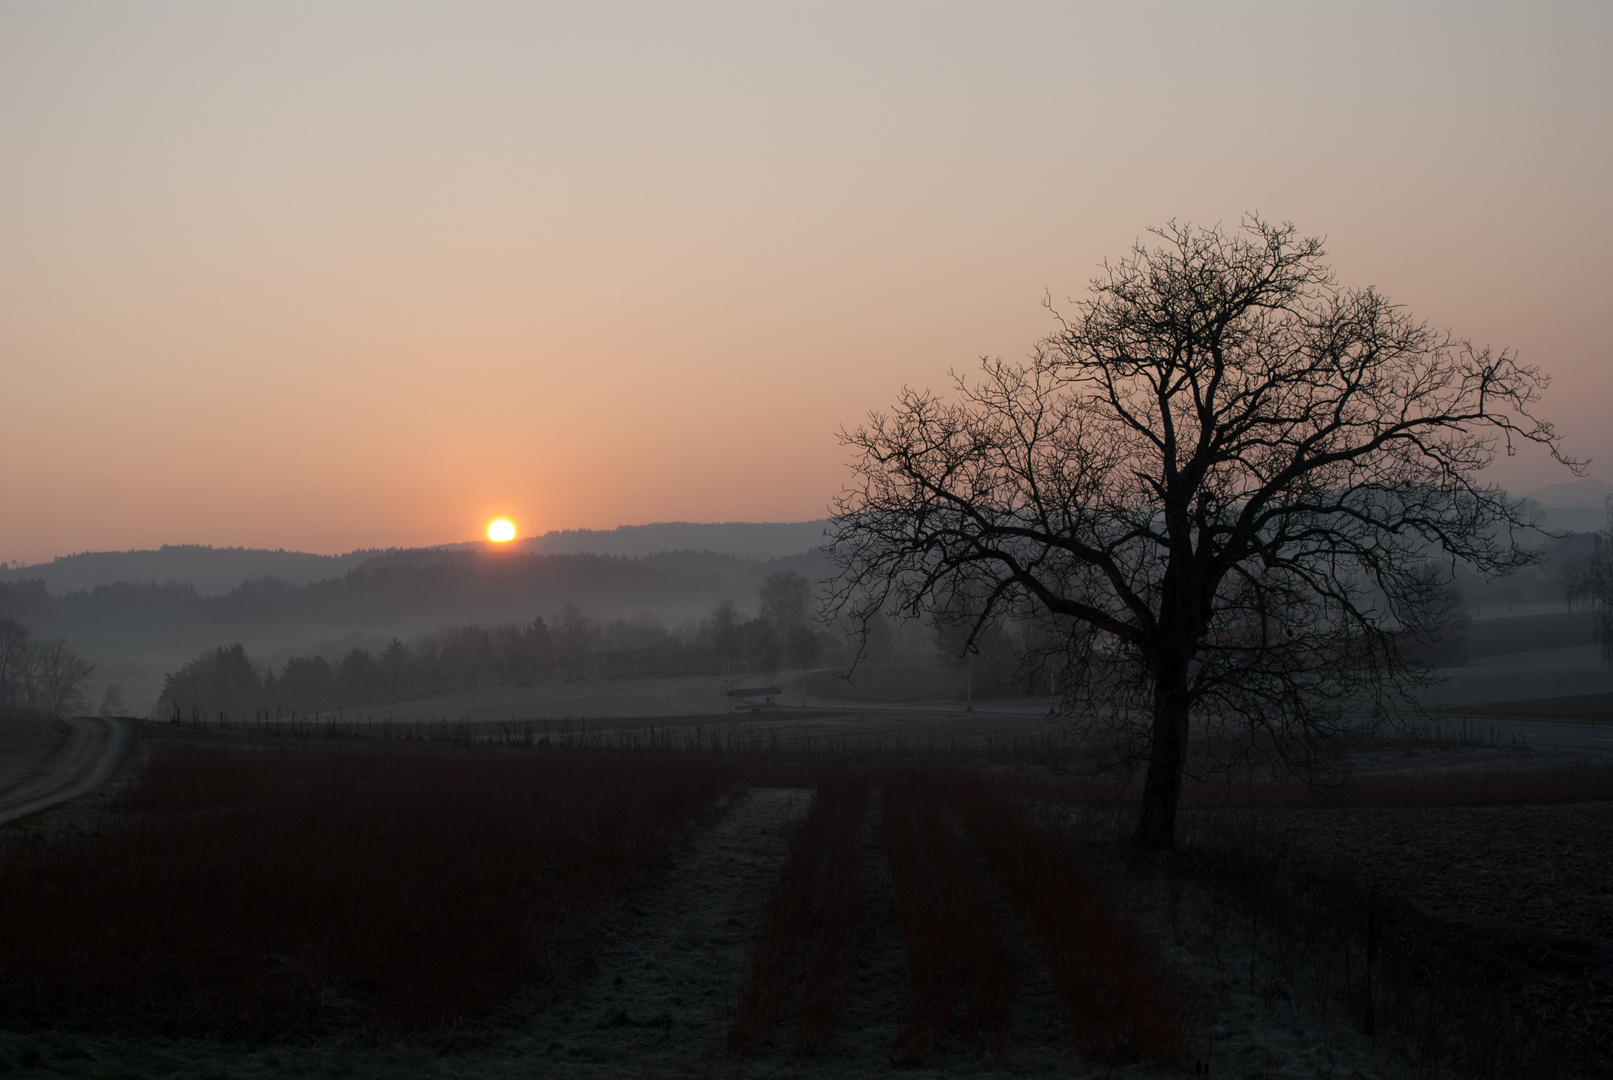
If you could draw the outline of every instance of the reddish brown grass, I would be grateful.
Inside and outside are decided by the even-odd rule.
[[[845,780],[820,787],[819,800],[827,819],[818,932],[808,954],[793,1041],[797,1053],[816,1054],[825,1052],[843,1020],[851,978],[857,928],[864,905],[862,832],[869,801],[868,785],[856,780]]]
[[[1121,916],[1097,879],[1080,862],[1065,831],[1033,823],[1003,786],[978,777],[955,776],[947,786],[957,811],[1036,941],[1045,966],[1060,995],[1077,1049],[1089,1059],[1108,1064],[1136,1061],[1152,1065],[1179,1064],[1187,1059],[1191,1027],[1184,1001],[1136,925]]]
[[[169,1030],[251,1035],[358,1026],[371,1032],[444,1030],[525,990],[542,990],[565,973],[595,920],[666,848],[688,820],[717,801],[733,782],[729,766],[687,760],[544,754],[179,750],[160,750],[125,805],[126,825],[82,842],[18,846],[0,861],[0,1015],[13,1022],[68,1018],[130,1020]]]
[[[910,970],[909,1001],[899,1035],[901,1056],[909,1062],[922,1062],[941,1050],[961,1003],[966,1044],[1001,1051],[1010,1041],[1012,1012],[1019,981],[1019,959],[1004,930],[984,867],[956,836],[946,803],[930,775],[909,773],[890,777],[882,787],[883,840],[892,875],[894,908]]]
[[[821,796],[787,838],[789,852],[783,871],[770,892],[765,912],[750,945],[746,979],[742,984],[728,1034],[729,1049],[738,1053],[752,1053],[767,1043],[777,1025],[782,1007],[796,981],[800,951],[810,931],[814,896],[827,837],[827,821]]]
[[[805,956],[804,984],[794,1042],[798,1052],[821,1052],[838,1029],[848,987],[855,929],[862,907],[859,834],[868,798],[865,784],[843,779],[821,785],[810,811],[789,835],[789,857],[770,894],[766,911],[750,947],[748,965],[728,1034],[729,1049],[739,1053],[754,1052],[770,1041],[783,1009],[801,976],[803,955],[817,922],[817,934]]]

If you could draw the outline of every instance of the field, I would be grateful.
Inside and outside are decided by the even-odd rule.
[[[711,717],[699,748],[681,747],[650,719],[523,730],[493,723],[391,731],[319,728],[284,733],[147,724],[129,780],[99,801],[0,830],[0,1068],[17,1076],[982,1076],[1147,1074],[1247,1076],[1602,1075],[1608,1063],[1595,1032],[1613,1021],[1612,770],[1602,763],[1493,746],[1376,743],[1360,748],[1357,781],[1318,800],[1303,788],[1274,782],[1190,787],[1181,851],[1171,858],[1139,858],[1126,842],[1127,789],[1027,765],[1048,732],[1037,718],[882,712]]]
[[[733,711],[733,703],[722,694],[716,681],[702,676],[684,677],[577,681],[541,681],[525,687],[509,687],[426,698],[416,701],[365,707],[361,716],[402,720],[447,718],[452,720],[497,721],[515,717],[553,719],[628,719],[725,713]]]
[[[1451,706],[1545,699],[1555,697],[1613,692],[1613,670],[1601,662],[1597,645],[1584,644],[1566,647],[1534,650],[1487,657],[1464,667],[1442,669],[1439,673],[1443,680],[1421,695],[1427,705]]]
[[[857,702],[902,702],[958,700],[963,697],[963,673],[932,666],[908,665],[879,667],[864,666],[846,678],[833,671],[814,671],[790,686],[816,698]]]
[[[60,720],[38,714],[0,709],[0,791],[4,791],[23,780],[35,770],[65,738],[67,728]]]

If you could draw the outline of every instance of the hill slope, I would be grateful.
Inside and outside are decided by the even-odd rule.
[[[369,561],[423,551],[484,550],[482,541],[418,549],[368,549],[333,556],[294,551],[196,545],[165,545],[159,549],[80,553],[59,557],[46,563],[0,569],[0,582],[42,581],[51,596],[120,584],[174,584],[191,587],[202,597],[224,596],[246,582],[269,577],[298,586],[339,578]],[[516,549],[536,554],[559,555],[585,554],[636,557],[669,552],[705,552],[745,559],[768,559],[799,555],[824,544],[828,520],[793,523],[659,523],[606,530],[560,530],[516,541]]]

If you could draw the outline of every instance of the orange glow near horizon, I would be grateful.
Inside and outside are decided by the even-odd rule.
[[[490,541],[497,543],[507,543],[513,540],[517,535],[515,527],[511,522],[505,519],[498,519],[489,524],[487,531],[487,535]]]
[[[82,5],[0,4],[0,428],[19,459],[0,474],[0,564],[184,543],[334,553],[486,540],[489,510],[528,522],[524,535],[658,522],[815,521],[851,479],[837,435],[914,387],[943,393],[983,355],[1018,360],[1059,325],[1041,301],[1072,317],[1092,275],[1166,220],[1234,226],[1246,210],[1324,237],[1341,284],[1374,287],[1434,327],[1518,354],[1555,378],[1541,408],[1596,478],[1613,481],[1613,365],[1602,313],[1613,284],[1612,166],[1613,5],[1503,6],[1476,16],[1429,5],[1182,5],[1167,18],[1148,5],[747,5],[689,12],[680,5],[494,5],[472,19],[450,5],[203,5],[183,18],[92,0]],[[1572,477],[1528,448],[1484,476],[1521,495]],[[1227,123],[1227,100],[1260,102],[1262,123]]]

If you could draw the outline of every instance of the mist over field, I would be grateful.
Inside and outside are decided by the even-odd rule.
[[[191,585],[201,596],[223,595],[245,582],[268,577],[300,586],[335,577],[383,556],[400,554],[400,549],[356,551],[335,555],[177,544],[154,550],[80,553],[58,556],[46,563],[0,565],[0,581],[42,581],[53,596],[115,583]],[[517,540],[510,549],[545,554],[585,554],[637,556],[669,552],[707,552],[745,558],[772,558],[797,554],[822,546],[827,520],[785,524],[734,523],[706,525],[681,522],[622,527],[612,530],[560,530]],[[480,541],[435,546],[428,551],[477,550],[486,546]]]
[[[405,642],[446,626],[523,625],[573,606],[595,621],[617,620],[689,635],[726,598],[747,618],[759,614],[758,588],[769,575],[796,572],[817,588],[833,571],[823,550],[828,520],[793,523],[666,524],[552,532],[493,549],[484,542],[332,555],[179,545],[151,551],[84,553],[0,571],[0,618],[16,619],[40,635],[65,638],[97,666],[96,687],[117,686],[128,708],[155,716],[164,679],[205,650],[240,643],[255,662],[277,669],[296,656],[319,656],[335,667],[356,648],[379,657],[394,638]],[[1556,485],[1526,495],[1544,530],[1527,542],[1543,551],[1543,561],[1523,574],[1488,582],[1469,572],[1460,579],[1465,619],[1429,657],[1448,675],[1427,697],[1432,703],[1486,707],[1570,694],[1585,700],[1545,712],[1613,710],[1594,695],[1613,692],[1613,682],[1594,661],[1594,617],[1583,606],[1576,612],[1565,594],[1564,573],[1592,552],[1590,532],[1605,522],[1611,485],[1589,478]],[[865,670],[895,664],[913,675],[884,677],[893,689],[907,679],[911,695],[959,693],[954,658],[924,627],[912,627],[861,661]],[[1558,665],[1538,674],[1526,663],[1506,680],[1474,682],[1501,657],[1529,654]],[[825,667],[851,667],[844,626],[829,635],[837,647],[819,658]],[[992,671],[1021,693],[1035,690],[1004,657]],[[811,684],[832,697],[849,689],[826,673]],[[484,691],[532,676],[524,671],[483,683]],[[665,669],[641,666],[617,671],[617,677]],[[379,698],[364,703],[377,709],[400,703]],[[986,681],[978,689],[987,696],[1003,691]]]
[[[164,677],[206,648],[243,642],[261,662],[281,664],[292,654],[324,654],[334,663],[357,644],[379,653],[388,642],[451,624],[525,623],[575,605],[594,619],[633,619],[672,628],[701,619],[725,598],[755,615],[758,587],[768,575],[793,571],[814,582],[829,572],[820,548],[826,522],[790,524],[650,525],[599,532],[571,531],[530,538],[493,551],[484,543],[320,556],[294,552],[171,546],[155,551],[78,554],[37,566],[9,568],[0,582],[0,618],[14,618],[39,634],[65,637],[98,665],[101,685],[118,684],[130,707],[152,712]]]
[[[1613,379],[1606,311],[1613,288],[1613,4],[1172,2],[453,3],[0,2],[0,1026],[0,1080],[754,1080],[1114,1080],[1608,1080],[1613,1067]]]

